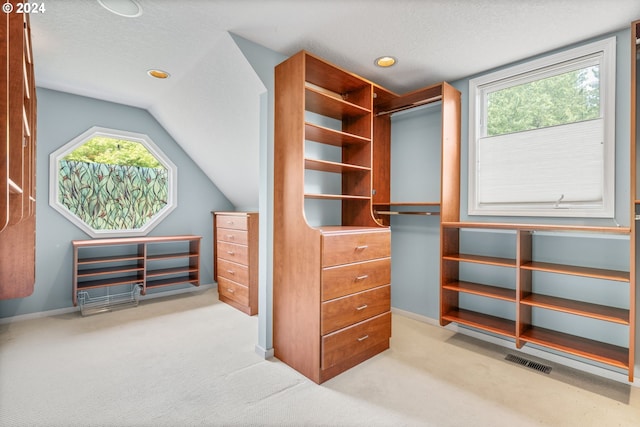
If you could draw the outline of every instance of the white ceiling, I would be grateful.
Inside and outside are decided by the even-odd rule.
[[[45,13],[31,15],[36,82],[40,86],[148,109],[238,209],[258,208],[258,179],[259,112],[258,95],[266,90],[228,33],[235,34],[287,56],[305,49],[398,93],[402,93],[444,80],[452,81],[518,60],[627,27],[634,19],[640,19],[640,0],[190,0],[137,0],[144,12],[139,18],[126,18],[108,12],[95,0],[47,0]],[[374,58],[381,55],[395,55],[399,62],[394,68],[383,70],[372,65]],[[149,78],[145,72],[151,68],[161,68],[171,73],[171,78],[162,81]]]

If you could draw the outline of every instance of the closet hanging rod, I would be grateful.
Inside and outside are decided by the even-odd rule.
[[[442,100],[442,95],[438,95],[433,97],[425,99],[409,104],[398,107],[392,109],[387,111],[382,111],[375,114],[378,116],[389,114],[413,108]]]
[[[440,215],[440,212],[430,212],[410,211],[375,211],[376,214],[381,215],[414,215],[433,216]]]

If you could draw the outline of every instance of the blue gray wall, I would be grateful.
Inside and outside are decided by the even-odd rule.
[[[201,235],[201,284],[213,284],[212,210],[233,210],[233,206],[154,118],[146,110],[46,89],[38,88],[38,121],[36,199],[36,280],[34,293],[26,298],[0,301],[0,318],[72,307],[72,253],[71,240],[90,237],[48,205],[49,178],[49,154],[93,126],[99,126],[145,134],[176,164],[178,171],[178,207],[149,233],[153,236],[188,234]],[[163,290],[178,289],[174,287]]]

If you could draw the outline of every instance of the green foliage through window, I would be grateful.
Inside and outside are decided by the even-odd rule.
[[[493,136],[542,128],[600,118],[600,95],[599,72],[598,66],[591,66],[585,68],[545,78],[495,91],[488,94],[487,99],[487,136]]]
[[[64,157],[65,160],[92,163],[98,163],[116,165],[145,167],[150,168],[156,168],[163,167],[153,155],[141,144],[137,142],[100,136],[95,136]]]

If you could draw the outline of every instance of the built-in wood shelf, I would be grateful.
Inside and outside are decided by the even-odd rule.
[[[442,285],[443,288],[451,291],[467,293],[476,295],[486,297],[512,302],[516,302],[516,291],[513,289],[504,288],[495,286],[463,281],[455,281]]]
[[[370,143],[372,139],[328,128],[316,124],[305,122],[305,139],[335,146],[342,147],[348,145],[353,145]]]
[[[530,294],[520,300],[521,304],[563,312],[621,324],[625,325],[629,325],[629,310],[625,309],[563,298],[539,294]]]
[[[313,199],[336,200],[370,200],[370,197],[367,196],[349,195],[325,194],[311,193],[303,194],[305,198]]]
[[[526,262],[521,265],[522,269],[547,272],[552,273],[564,274],[603,279],[616,281],[629,282],[629,272],[625,271],[621,271],[588,267],[541,262]]]
[[[310,170],[314,170],[318,171],[335,173],[356,172],[370,172],[372,168],[361,166],[348,164],[328,161],[313,159],[305,158],[305,168]]]
[[[456,308],[449,311],[442,315],[444,320],[478,328],[494,333],[512,338],[515,338],[515,322],[507,319],[463,309]]]
[[[325,92],[321,92],[314,88],[310,87],[305,87],[305,94],[306,110],[325,116],[333,118],[337,120],[343,120],[343,118],[364,116],[371,113],[371,111],[358,105],[334,97],[329,95]]]
[[[450,255],[444,255],[442,259],[450,261],[466,262],[490,265],[505,267],[516,267],[516,260],[514,259],[490,256],[479,255],[469,254],[452,254]]]
[[[629,369],[629,361],[628,348],[613,345],[547,329],[533,326],[528,328],[520,335],[520,339],[527,342],[540,345],[557,350],[620,368],[625,369]]]

